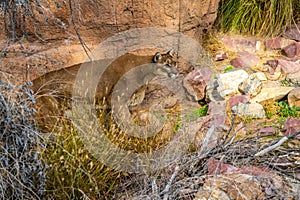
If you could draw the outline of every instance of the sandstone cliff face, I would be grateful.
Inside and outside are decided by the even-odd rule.
[[[33,54],[9,54],[2,60],[2,65],[7,66],[21,66],[24,68],[26,62],[30,67],[32,78],[52,70],[76,64],[85,61],[86,57],[74,30],[73,20],[80,35],[90,49],[91,49],[102,41],[118,32],[134,28],[149,27],[165,27],[182,32],[201,42],[205,33],[210,30],[215,19],[218,6],[219,0],[128,0],[75,0],[70,6],[69,1],[61,0],[49,0],[48,3],[41,2],[41,5],[35,13],[35,19],[30,18],[26,19],[26,28],[30,41],[25,41],[22,47]],[[4,42],[0,41],[1,49],[15,50],[21,48],[18,46],[9,47],[3,46]],[[6,39],[2,33],[0,38]],[[21,76],[24,73],[15,73]],[[41,40],[35,39],[37,35]]]

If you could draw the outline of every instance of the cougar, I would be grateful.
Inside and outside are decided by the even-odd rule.
[[[37,78],[32,81],[33,85],[32,89],[35,93],[37,102],[38,112],[43,116],[50,116],[55,117],[55,113],[61,116],[61,107],[66,100],[70,100],[72,96],[73,88],[77,73],[81,66],[81,64],[77,64],[72,66],[47,73]],[[157,68],[154,72],[154,75],[160,75],[167,76],[171,78],[174,78],[178,76],[177,65],[174,55],[175,54],[174,50],[171,50],[166,53],[157,52],[154,56],[141,56],[130,53],[127,53],[114,60],[104,72],[98,84],[95,99],[103,99],[104,97],[109,100],[115,85],[123,75],[132,69],[138,66],[149,63],[158,63]],[[132,103],[129,102],[128,105],[136,105],[140,100],[134,102],[136,97],[138,99],[143,99],[144,92],[142,88],[141,91],[136,92],[131,99]]]

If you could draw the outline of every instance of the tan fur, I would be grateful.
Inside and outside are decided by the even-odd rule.
[[[63,101],[70,99],[72,96],[74,82],[76,78],[76,75],[82,64],[79,64],[72,66],[58,70],[47,73],[38,78],[33,80],[33,86],[32,88],[36,95],[38,111],[40,113],[44,116],[55,116],[56,113],[59,117],[61,114],[57,108],[61,106]],[[127,53],[114,61],[103,74],[100,80],[97,88],[96,97],[97,99],[101,99],[110,95],[114,86],[122,76],[130,70],[136,67],[144,64],[153,62],[153,56],[140,56],[128,53]],[[172,74],[175,70],[172,68],[176,68],[177,63],[174,61],[173,56],[169,52],[165,54],[159,54],[157,62],[161,64],[162,68],[161,71],[169,74],[170,73],[169,69],[165,70],[164,67],[166,64],[172,71],[171,72]],[[95,64],[97,65],[97,61]]]

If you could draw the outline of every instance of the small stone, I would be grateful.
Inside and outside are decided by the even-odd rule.
[[[218,61],[222,61],[226,59],[228,59],[228,53],[224,51],[220,51],[216,53],[215,60]]]
[[[238,70],[234,71],[231,71],[223,74],[219,74],[217,80],[219,87],[218,85],[217,91],[219,92],[220,96],[224,98],[230,95],[234,94],[238,92],[238,88],[239,84],[245,80],[249,77],[248,73],[244,70]]]
[[[248,78],[241,83],[240,83],[238,88],[241,93],[244,94],[249,94],[251,98],[255,96],[261,91],[262,85],[261,81],[257,78],[256,74],[251,74]]]
[[[267,50],[271,50],[280,49],[281,47],[281,42],[282,38],[272,38],[274,39],[269,39],[265,41],[265,45]]]
[[[239,56],[242,60],[246,67],[252,67],[252,68],[256,67],[260,60],[260,58],[255,55],[255,54],[247,52],[237,52],[237,56]]]
[[[282,51],[287,57],[292,58],[296,56],[300,56],[300,44],[299,42],[295,42],[283,48]]]
[[[263,127],[258,130],[258,135],[265,135],[263,136],[275,135],[275,131],[274,127]]]
[[[258,103],[249,103],[245,104],[241,103],[236,106],[235,105],[232,109],[237,115],[246,117],[259,118],[266,118],[264,109],[262,105]]]
[[[278,60],[269,60],[265,63],[274,69],[276,69],[278,65]]]
[[[236,68],[241,68],[246,67],[246,65],[241,58],[235,58],[230,61],[230,65],[234,66]]]
[[[247,103],[248,101],[248,96],[244,95],[237,95],[232,97],[228,100],[227,105],[228,105],[230,109],[235,106],[236,106],[240,103]]]
[[[241,58],[235,58],[230,61],[230,65],[235,67],[236,68],[241,68],[246,67],[246,65]]]
[[[288,95],[288,102],[289,106],[291,106],[300,107],[300,88],[296,88],[291,91],[290,92]]]

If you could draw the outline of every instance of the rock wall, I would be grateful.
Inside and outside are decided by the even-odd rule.
[[[104,0],[92,1],[80,0],[71,5],[73,16],[81,34],[84,38],[97,37],[101,40],[117,32],[127,30],[131,28],[135,28],[151,26],[156,26],[165,27],[186,33],[201,42],[203,34],[207,32],[212,26],[216,17],[216,13],[218,6],[219,0],[132,0]],[[68,38],[67,34],[62,34],[65,27],[65,30],[71,31],[72,25],[70,18],[70,5],[64,1],[51,1],[43,6],[44,13],[40,14],[38,29],[39,34],[46,40],[61,38],[63,36]],[[48,24],[52,25],[50,30]]]
[[[6,38],[2,32],[0,39],[0,49],[14,50],[27,47],[26,51],[31,53],[26,55],[20,54],[8,54],[2,61],[2,66],[9,65],[10,68],[18,66],[22,66],[22,72],[25,65],[29,65],[33,78],[44,73],[60,68],[65,67],[82,62],[86,59],[84,52],[78,40],[74,27],[75,24],[79,34],[87,45],[91,50],[105,39],[113,35],[118,32],[133,28],[150,27],[164,27],[180,31],[194,38],[201,43],[203,39],[203,35],[211,29],[215,19],[218,6],[219,0],[114,0],[74,0],[70,1],[60,0],[50,0],[46,1],[41,1],[41,5],[36,7],[34,14],[34,18],[30,17],[25,18],[25,27],[28,38],[24,42],[23,46],[11,47],[4,46]],[[71,6],[68,2],[72,2]],[[22,75],[25,73],[18,73]]]

